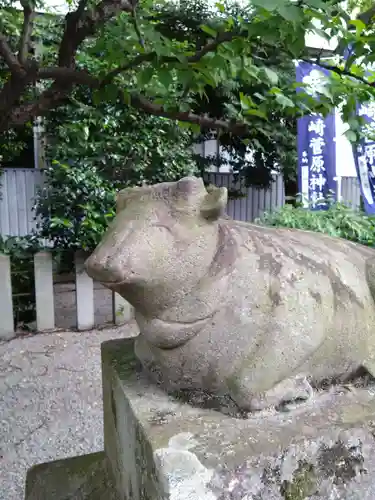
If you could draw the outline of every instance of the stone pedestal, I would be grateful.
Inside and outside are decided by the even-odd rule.
[[[289,412],[268,411],[247,415],[239,414],[231,401],[213,398],[207,395],[181,393],[168,395],[147,380],[140,370],[134,355],[134,339],[108,341],[102,345],[105,452],[35,466],[27,473],[26,500],[243,500],[375,500],[375,392],[368,388],[336,388],[316,394],[311,401]]]
[[[375,398],[370,389],[338,388],[316,394],[312,400],[290,412],[267,411],[253,414],[248,418],[238,414],[229,401],[219,401],[204,395],[182,393],[169,396],[153,385],[138,371],[133,352],[133,339],[106,342],[102,346],[104,403],[105,451],[121,500],[326,500],[330,499],[371,500],[375,499],[375,422]],[[214,409],[224,403],[226,415]],[[194,404],[185,402],[190,398]]]

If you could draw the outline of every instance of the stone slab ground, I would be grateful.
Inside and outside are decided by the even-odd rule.
[[[0,500],[23,500],[26,472],[33,465],[103,450],[102,393],[100,347],[101,343],[107,340],[135,335],[137,331],[136,325],[132,323],[123,327],[85,332],[65,332],[42,334],[17,338],[0,344]]]
[[[103,451],[33,466],[27,473],[25,500],[40,500],[44,499],[63,500],[81,500],[85,499],[94,500],[122,500],[117,493],[108,465],[108,461]]]

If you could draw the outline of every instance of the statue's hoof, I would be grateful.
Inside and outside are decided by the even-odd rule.
[[[250,411],[260,411],[272,407],[280,411],[290,411],[307,402],[313,396],[313,390],[306,377],[296,377],[291,379],[287,379],[281,382],[272,389],[262,394],[256,396],[251,399],[250,407]]]

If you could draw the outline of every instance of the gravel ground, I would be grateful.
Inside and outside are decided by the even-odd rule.
[[[58,332],[17,338],[7,342],[0,342],[0,500],[23,500],[26,471],[30,466],[48,461],[89,453],[103,449],[100,343],[109,339],[136,335],[137,329],[133,322],[123,327],[102,329],[85,332]]]
[[[55,320],[56,328],[60,328],[68,330],[76,328],[76,306],[75,283],[56,283],[54,286],[55,310]],[[106,325],[113,324],[112,307],[112,292],[96,282],[94,284],[94,296],[95,326],[100,327]]]

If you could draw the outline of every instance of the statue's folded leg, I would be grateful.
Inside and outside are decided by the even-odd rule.
[[[307,379],[311,374],[301,369],[320,347],[324,340],[323,327],[321,331],[293,333],[290,329],[288,333],[284,330],[275,331],[272,343],[259,343],[259,347],[248,356],[226,381],[231,398],[243,409],[248,411],[261,410],[268,407],[281,405],[285,403],[309,399],[313,393],[313,389]]]
[[[264,393],[255,395],[250,399],[251,411],[262,410],[269,407],[283,407],[288,408],[288,405],[299,404],[308,400],[313,396],[313,389],[305,376],[297,376],[292,378],[284,380],[268,391]]]

